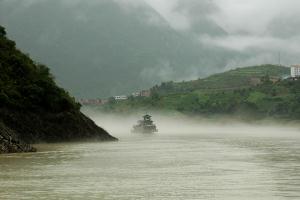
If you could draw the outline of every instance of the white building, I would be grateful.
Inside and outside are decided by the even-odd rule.
[[[300,65],[292,65],[291,68],[291,76],[292,78],[296,78],[300,77]]]
[[[136,97],[140,96],[140,92],[136,92],[132,93],[133,98],[134,97]]]
[[[117,100],[127,100],[129,98],[127,96],[123,95],[121,96],[114,96],[114,99]]]

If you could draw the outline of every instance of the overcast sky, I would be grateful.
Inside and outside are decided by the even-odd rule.
[[[242,52],[253,51],[253,50],[261,52],[247,61],[243,61],[245,65],[260,62],[267,62],[274,59],[274,52],[278,51],[287,56],[285,64],[290,64],[294,62],[300,62],[297,58],[300,51],[300,0],[208,0],[144,0],[150,5],[166,19],[173,28],[179,31],[190,31],[199,17],[204,17],[219,25],[224,30],[229,34],[215,37],[209,34],[199,34],[198,37],[201,43],[212,45]],[[205,15],[199,15],[200,12]]]
[[[150,6],[175,30],[179,32],[192,33],[200,44],[210,45],[244,53],[252,54],[256,52],[254,57],[249,58],[248,62],[244,60],[243,65],[257,64],[261,62],[266,62],[274,60],[275,52],[282,52],[283,58],[286,54],[286,64],[291,64],[294,62],[300,62],[297,58],[300,51],[300,0],[195,0],[109,0],[117,3],[127,11],[134,9],[138,9],[146,4]],[[211,31],[201,30],[201,32],[193,32],[195,26],[199,25],[198,21],[203,19],[217,25],[219,28],[223,29],[226,34],[220,35],[214,35]],[[89,4],[100,3],[108,0],[61,0],[67,5],[73,5],[79,3]],[[151,25],[161,25],[162,21],[156,18],[158,17],[150,14],[147,22]],[[40,2],[46,0],[22,0],[24,6],[29,6],[35,2]],[[21,1],[19,0],[1,0],[8,2]],[[265,59],[262,61],[258,60],[261,58]],[[258,62],[251,62],[256,60]]]
[[[282,48],[291,52],[300,53],[299,40],[300,4],[300,0],[211,0],[143,0],[152,7],[175,29],[179,31],[187,31],[191,30],[198,17],[204,17],[216,23],[226,31],[229,35],[220,37],[213,37],[207,34],[199,35],[199,40],[202,42],[233,49],[240,51],[255,47],[256,48],[267,49]],[[128,4],[137,4],[136,0],[114,0]]]
[[[191,31],[199,19],[204,18],[215,23],[229,34],[217,37],[210,34],[205,34],[205,31],[197,36],[200,42],[231,49],[239,51],[243,51],[252,48],[258,48],[263,50],[276,49],[280,48],[291,53],[300,53],[300,48],[299,44],[300,40],[299,34],[300,26],[300,0],[208,0],[110,0],[118,3],[126,9],[137,9],[146,3],[158,12],[169,24],[173,28],[178,31],[186,32]],[[100,3],[105,0],[63,0],[66,4],[71,5],[81,2],[92,4],[93,3]],[[35,2],[39,2],[44,0],[22,0],[23,4],[28,6]],[[149,23],[159,25],[160,21],[149,15]],[[12,2],[16,0],[1,0],[8,2]]]
[[[80,62],[75,62],[77,69],[81,69],[82,63],[91,62],[88,66],[95,66],[90,69],[112,68],[116,70],[122,69],[123,64],[119,64],[117,59],[112,59],[108,56],[123,58],[123,55],[129,56],[124,59],[128,65],[128,73],[140,74],[141,80],[153,85],[151,81],[186,80],[202,77],[214,73],[238,67],[266,64],[277,64],[279,60],[279,51],[281,56],[281,64],[287,65],[300,63],[300,0],[0,0],[0,19],[7,28],[9,34],[15,37],[18,44],[41,61],[52,66],[59,76],[63,77],[61,69],[67,69],[65,60],[56,60],[47,55],[54,53],[65,55],[52,50],[57,44],[61,51],[80,55]],[[91,41],[96,41],[100,43],[107,40],[108,35],[112,45],[102,46],[97,46],[97,51],[103,50],[104,53],[108,53],[107,61],[96,56],[91,60],[89,53],[94,46],[94,42],[81,54],[82,48],[68,50],[68,41],[74,41],[71,45],[79,44],[82,40],[76,40],[76,36],[85,40],[83,44],[87,44]],[[84,27],[86,31],[75,36],[70,32],[72,28]],[[111,46],[125,44],[124,53],[120,48],[116,50]],[[134,60],[135,56],[141,53],[143,60]],[[71,78],[64,81],[71,85],[76,81]],[[110,25],[105,31],[101,28],[93,29],[93,27],[105,27],[106,23]],[[73,59],[70,59],[70,69],[74,67]],[[136,68],[132,69],[132,60],[136,61]],[[132,44],[137,45],[132,51],[128,51]],[[165,42],[152,43],[160,40],[161,35]],[[74,40],[65,40],[70,34]],[[56,23],[58,19],[66,24]],[[154,50],[158,54],[152,54],[152,46]],[[146,37],[137,38],[141,34]],[[144,65],[145,61],[149,61],[148,65]],[[87,40],[86,35],[92,36]],[[133,30],[129,27],[138,27]],[[82,77],[80,72],[77,77]],[[35,35],[29,43],[29,39]],[[126,38],[124,42],[121,38]],[[38,51],[39,47],[42,51]]]

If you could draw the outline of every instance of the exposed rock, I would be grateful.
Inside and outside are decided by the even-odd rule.
[[[17,110],[7,109],[0,109],[0,117],[3,121],[6,126],[15,131],[16,135],[23,141],[27,143],[50,142],[60,142],[93,140],[100,141],[113,141],[118,140],[110,135],[103,129],[99,127],[91,120],[78,111],[68,112],[55,113],[43,112],[31,112],[25,111],[21,112]]]
[[[37,151],[30,144],[41,142],[59,142],[82,141],[116,141],[117,139],[109,134],[103,129],[97,126],[95,123],[80,112],[64,112],[56,114],[55,113],[39,112],[38,113],[34,112],[19,111],[10,109],[0,109],[0,127],[0,153],[32,152]]]
[[[14,131],[7,127],[1,122],[0,123],[0,153],[10,153],[29,152],[35,152],[36,150],[35,148],[30,145],[25,143],[21,141],[17,138],[17,134]]]

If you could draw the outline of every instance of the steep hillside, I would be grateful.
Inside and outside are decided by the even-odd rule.
[[[135,9],[124,7],[117,1],[105,0],[88,2],[83,1],[51,0],[40,1],[36,0],[28,1],[17,0],[0,2],[0,22],[6,26],[9,36],[15,40],[20,48],[29,53],[35,59],[50,66],[59,84],[70,91],[73,96],[86,98],[93,97],[104,97],[128,93],[139,89],[146,88],[163,81],[174,80],[185,80],[205,75],[209,71],[217,71],[218,66],[224,66],[228,58],[232,58],[231,52],[216,48],[208,47],[199,43],[197,39],[187,33],[180,33],[175,30],[154,10],[146,4]],[[212,28],[218,25],[208,21],[200,24],[198,28],[203,34],[210,31],[217,35],[226,34],[221,28]]]
[[[0,26],[0,125],[0,152],[7,152],[7,149],[16,149],[11,152],[20,151],[13,147],[6,148],[7,144],[28,143],[33,143],[42,141],[47,142],[57,142],[86,139],[111,140],[115,139],[104,130],[98,127],[89,119],[80,112],[80,105],[74,101],[65,90],[56,86],[53,77],[46,66],[36,63],[16,48],[14,42],[6,38],[6,33],[4,28]],[[30,148],[25,148],[23,151],[30,150]]]

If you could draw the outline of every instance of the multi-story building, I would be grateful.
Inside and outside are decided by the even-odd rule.
[[[299,78],[300,76],[300,65],[292,65],[291,68],[291,77],[294,78]]]

